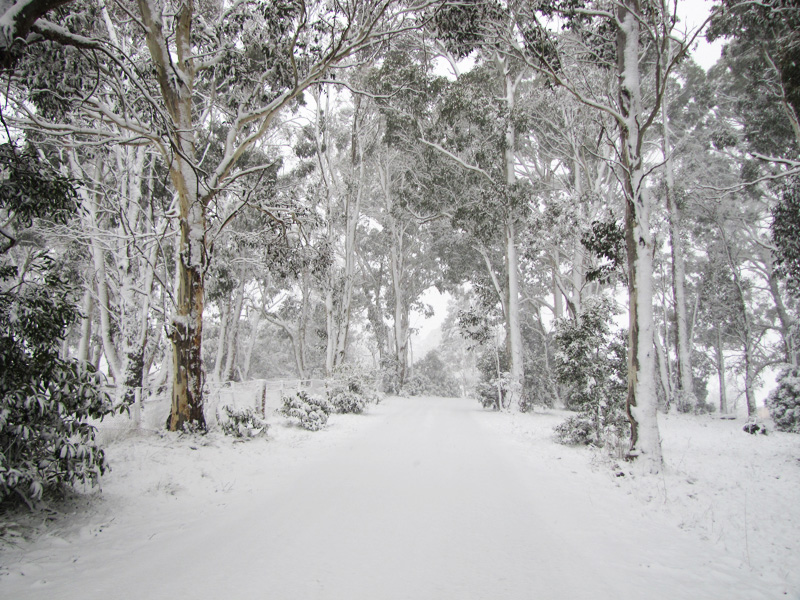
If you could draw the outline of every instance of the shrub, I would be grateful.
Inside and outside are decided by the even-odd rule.
[[[302,427],[312,431],[316,431],[322,428],[327,422],[329,416],[333,410],[333,406],[325,399],[309,395],[304,391],[300,391],[292,396],[287,396],[282,398],[283,405],[279,412],[285,416],[297,419]]]
[[[95,441],[96,428],[87,421],[91,418],[101,418],[112,411],[111,400],[101,389],[100,376],[89,366],[61,358],[60,347],[67,330],[80,316],[76,306],[77,289],[68,281],[69,270],[58,264],[55,250],[35,250],[34,240],[42,239],[37,219],[63,224],[77,212],[76,193],[69,181],[47,170],[34,149],[21,151],[9,144],[1,144],[0,152],[0,211],[3,215],[3,239],[0,243],[0,503],[15,495],[30,505],[41,498],[45,491],[78,482],[94,484],[107,468],[105,455]],[[29,236],[23,268],[19,269],[12,250],[21,236]]]
[[[557,439],[563,443],[572,444],[592,444],[603,447],[606,443],[620,444],[629,434],[629,424],[624,410],[627,387],[626,333],[622,331],[615,335],[610,332],[608,322],[613,310],[608,300],[601,298],[586,302],[584,313],[577,320],[562,320],[557,323],[555,369],[558,382],[565,387],[566,405],[581,414],[567,420],[556,428]]]
[[[239,438],[245,438],[247,439],[260,436],[266,436],[269,427],[268,423],[249,408],[238,409],[229,405],[225,405],[217,412],[217,419],[224,434]]]
[[[81,370],[77,364],[51,357],[49,364],[22,373],[18,365],[10,368],[8,348],[4,347],[0,354],[0,502],[15,493],[29,505],[42,498],[43,493],[66,484],[83,483],[96,484],[99,478],[108,468],[104,453],[95,441],[96,428],[86,421],[90,418],[99,418],[113,411],[110,399],[100,388],[99,375],[91,370]]]
[[[777,430],[785,432],[800,433],[800,369],[794,368],[782,373],[778,380],[778,387],[769,394],[766,403]]]
[[[556,438],[560,443],[568,445],[589,445],[594,442],[596,429],[594,421],[589,415],[582,413],[570,417],[566,420],[555,427]]]
[[[512,388],[513,383],[509,372],[503,372],[499,378],[497,377],[492,378],[488,381],[481,381],[476,386],[476,391],[479,400],[484,408],[489,408],[493,410],[500,410],[506,403],[506,399]]]
[[[337,413],[344,414],[361,414],[364,410],[366,403],[366,399],[361,395],[355,392],[348,390],[340,390],[330,395],[330,401]]]

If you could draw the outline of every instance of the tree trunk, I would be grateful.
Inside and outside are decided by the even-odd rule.
[[[152,6],[148,0],[137,0],[146,33],[146,41],[152,60],[164,104],[170,118],[168,133],[175,152],[169,165],[171,180],[177,195],[179,238],[175,298],[176,305],[169,333],[172,349],[173,382],[171,411],[167,421],[168,430],[175,431],[187,428],[204,430],[206,426],[203,411],[203,392],[205,380],[202,358],[202,316],[204,304],[204,286],[207,261],[206,244],[206,205],[200,195],[194,138],[193,106],[194,66],[192,54],[191,26],[193,17],[193,2],[187,0],[180,5],[175,18],[174,46],[176,55],[171,55],[161,22],[161,15],[152,12]]]
[[[246,283],[244,269],[240,270],[240,283],[235,298],[227,329],[227,337],[226,344],[227,346],[225,367],[223,372],[224,380],[229,381],[234,380],[234,373],[237,355],[238,341],[238,334],[244,297],[244,289]]]
[[[117,153],[118,171],[121,175],[120,197],[124,203],[125,221],[119,225],[117,238],[119,242],[116,252],[119,281],[119,296],[118,317],[120,324],[120,330],[123,382],[120,391],[120,395],[124,403],[129,406],[135,403],[141,394],[147,329],[147,312],[142,314],[143,307],[147,311],[148,306],[144,296],[137,294],[136,288],[142,284],[146,290],[148,285],[152,285],[152,278],[148,271],[152,271],[152,264],[148,264],[138,256],[131,256],[133,250],[131,240],[139,229],[141,218],[141,208],[142,182],[144,173],[145,145],[134,148],[121,148]]]
[[[742,327],[739,333],[744,352],[745,370],[745,392],[748,417],[755,418],[756,414],[756,406],[754,394],[755,379],[753,349],[752,328],[745,295],[744,285],[742,281],[738,266],[734,260],[724,228],[718,224],[733,280],[742,320]]]
[[[76,358],[81,363],[89,362],[92,331],[92,315],[94,304],[94,298],[91,287],[91,281],[86,281],[85,286],[82,304],[81,329],[80,339]]]
[[[762,259],[766,267],[770,292],[776,308],[781,325],[781,334],[785,357],[786,362],[796,367],[798,362],[796,342],[793,336],[794,321],[790,316],[783,301],[778,279],[774,271],[774,264],[772,255],[768,250],[762,253]]]
[[[223,364],[226,347],[227,331],[230,308],[229,304],[224,304],[220,303],[220,323],[218,335],[218,340],[215,358],[213,374],[213,380],[220,383],[223,370]]]
[[[667,111],[667,96],[665,92],[662,102],[662,118],[663,126],[662,151],[665,163],[666,200],[670,229],[672,280],[672,288],[676,319],[676,349],[678,376],[677,381],[679,407],[685,410],[694,408],[697,402],[694,391],[693,377],[691,361],[691,348],[689,342],[687,313],[685,291],[685,271],[680,210],[675,197],[672,152],[670,139],[671,135]],[[668,51],[668,62],[671,61],[671,51]]]
[[[652,473],[658,473],[662,467],[661,445],[657,419],[657,396],[655,388],[655,363],[653,337],[653,275],[652,258],[653,242],[650,227],[650,215],[652,202],[644,181],[643,148],[644,140],[640,125],[642,110],[640,76],[638,63],[640,50],[639,20],[641,16],[638,3],[634,0],[626,0],[617,5],[617,16],[620,26],[617,31],[617,45],[619,88],[619,102],[623,121],[619,122],[623,187],[625,194],[625,234],[628,265],[629,313],[629,339],[627,411],[631,426],[631,446],[628,454],[630,458],[638,457],[644,469]]]
[[[518,408],[524,385],[524,352],[521,332],[519,274],[518,257],[515,236],[515,225],[510,218],[506,225],[506,248],[508,279],[508,295],[507,336],[510,361],[511,378],[513,386],[509,393],[508,409],[514,410]]]
[[[665,405],[668,409],[670,403],[671,395],[671,388],[669,374],[667,366],[667,358],[666,353],[658,332],[657,327],[655,330],[654,344],[657,352],[658,367],[659,377],[665,401]]]
[[[554,320],[562,319],[564,315],[564,299],[557,281],[557,261],[554,261],[552,276],[552,291],[554,299],[553,310],[554,316]]]
[[[716,365],[718,373],[719,392],[720,402],[720,413],[724,415],[728,413],[728,408],[726,382],[726,371],[722,333],[722,324],[718,324],[716,331],[716,342],[715,347],[716,361]]]
[[[512,411],[519,407],[524,385],[524,354],[521,330],[520,306],[519,262],[516,244],[516,229],[512,207],[509,206],[504,230],[507,278],[507,342],[509,354],[512,385],[509,394],[508,406]],[[515,154],[516,138],[513,117],[515,106],[515,94],[519,79],[514,78],[506,61],[497,59],[503,72],[505,88],[504,92],[508,115],[505,137],[504,161],[507,190],[508,194],[512,194],[516,183]]]
[[[242,379],[246,381],[249,377],[250,368],[253,351],[257,340],[261,316],[259,311],[255,311],[251,323],[251,330],[250,337],[247,344],[242,368]]]

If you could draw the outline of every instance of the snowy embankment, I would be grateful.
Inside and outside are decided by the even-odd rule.
[[[283,598],[458,600],[490,598],[605,599],[752,599],[800,596],[798,541],[800,537],[800,437],[786,434],[753,437],[741,432],[741,423],[672,415],[662,420],[668,472],[657,478],[634,477],[590,449],[561,447],[552,441],[552,429],[565,415],[556,411],[516,416],[482,411],[474,401],[391,398],[363,415],[333,415],[325,431],[308,433],[273,415],[269,438],[237,443],[216,433],[197,438],[155,433],[129,433],[109,443],[108,454],[114,470],[104,479],[102,496],[77,497],[63,514],[20,518],[16,527],[7,520],[0,564],[0,597],[25,599],[162,598]]]
[[[800,435],[770,431],[768,436],[747,434],[742,429],[745,419],[725,420],[713,415],[696,416],[675,414],[658,415],[666,469],[658,476],[637,477],[625,462],[612,459],[603,451],[586,448],[570,448],[552,443],[552,428],[571,413],[553,410],[533,415],[494,414],[489,419],[497,430],[510,432],[523,454],[533,453],[553,461],[567,461],[570,474],[589,483],[591,477],[599,477],[634,499],[637,512],[643,516],[663,519],[697,538],[711,542],[710,553],[706,558],[713,562],[715,553],[731,556],[762,576],[789,597],[800,599]]]

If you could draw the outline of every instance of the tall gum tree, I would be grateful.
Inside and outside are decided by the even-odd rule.
[[[663,467],[657,418],[656,373],[653,308],[653,238],[649,225],[653,202],[648,186],[649,167],[645,163],[645,142],[659,112],[667,78],[679,59],[687,50],[692,39],[678,39],[674,31],[675,17],[662,2],[639,0],[576,3],[556,1],[542,3],[513,5],[511,10],[516,26],[510,33],[507,27],[497,29],[493,34],[504,51],[525,60],[530,68],[545,74],[588,106],[605,113],[617,123],[616,147],[619,177],[625,200],[625,240],[629,297],[628,412],[631,428],[630,458],[638,458],[644,470],[655,473]],[[616,76],[616,101],[583,84],[584,63],[593,66],[602,65]],[[553,23],[554,16],[567,27],[562,33]],[[667,51],[677,43],[677,51]]]
[[[310,87],[326,79],[329,69],[359,52],[359,60],[364,60],[386,40],[415,25],[417,17],[435,1],[403,3],[390,0],[349,1],[334,3],[243,2],[232,4],[196,4],[191,0],[137,0],[134,6],[118,5],[111,13],[112,20],[128,21],[135,52],[147,48],[146,56],[126,53],[102,30],[75,31],[41,17],[47,10],[35,14],[33,23],[18,30],[99,54],[112,71],[122,73],[129,87],[124,105],[137,107],[141,113],[129,116],[97,94],[84,99],[81,110],[99,127],[109,121],[128,131],[129,139],[146,140],[155,145],[168,168],[175,199],[178,240],[174,315],[168,328],[172,351],[172,408],[167,424],[169,429],[204,428],[203,401],[204,371],[201,353],[205,278],[209,262],[207,234],[211,225],[209,207],[214,197],[249,170],[240,168],[240,158],[271,129],[277,115]],[[203,127],[212,125],[223,131],[221,156],[209,163],[199,133]],[[88,129],[82,133],[119,141],[119,135]],[[43,126],[41,116],[28,111],[27,118]],[[148,66],[140,70],[140,59]],[[24,105],[17,106],[24,115]]]

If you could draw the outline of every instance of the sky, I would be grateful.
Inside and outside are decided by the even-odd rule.
[[[678,27],[684,27],[690,32],[694,32],[703,22],[707,17],[714,3],[710,0],[679,0],[678,7],[678,12],[682,22]],[[695,61],[707,71],[719,59],[724,40],[719,39],[710,45],[701,35],[692,52]]]

